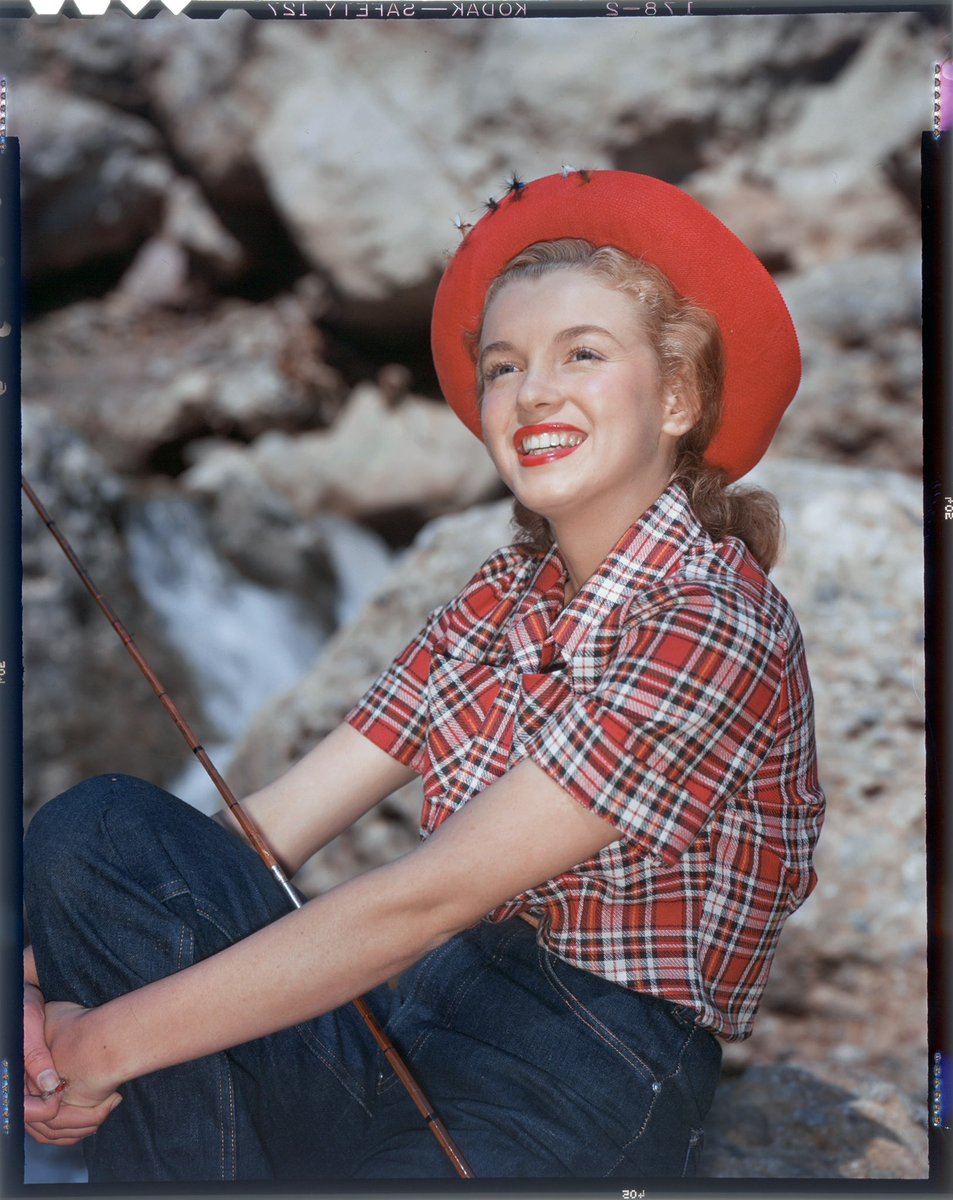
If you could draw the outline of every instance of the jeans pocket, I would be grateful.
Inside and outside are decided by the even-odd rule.
[[[659,1078],[647,1059],[633,1048],[634,1038],[624,1036],[627,1031],[625,1021],[610,1021],[613,1009],[620,1012],[637,1004],[639,997],[618,986],[566,963],[540,946],[539,959],[542,972],[550,986],[589,1037],[596,1039],[607,1050],[638,1075],[656,1091],[659,1085]],[[598,997],[586,993],[602,993]]]

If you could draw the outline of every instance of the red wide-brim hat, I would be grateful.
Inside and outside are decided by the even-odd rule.
[[[638,173],[606,171],[558,173],[523,185],[515,180],[506,196],[466,232],[438,287],[432,319],[432,350],[438,378],[448,404],[473,433],[482,437],[473,351],[467,337],[480,327],[487,288],[512,258],[534,242],[581,237],[597,246],[610,245],[653,264],[666,274],[680,294],[715,315],[724,338],[726,366],[723,419],[704,457],[734,480],[747,473],[763,455],[797,389],[802,371],[796,331],[776,283],[752,251],[703,205],[675,186]]]

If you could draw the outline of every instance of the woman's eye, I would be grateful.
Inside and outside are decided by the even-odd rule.
[[[515,369],[514,364],[507,362],[490,363],[484,370],[484,380],[488,382],[492,381],[504,374],[509,373]]]
[[[596,361],[600,360],[602,356],[590,347],[577,347],[571,351],[570,357],[574,361]]]

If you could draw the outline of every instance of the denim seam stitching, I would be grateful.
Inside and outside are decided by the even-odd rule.
[[[226,1180],[226,1131],[227,1121],[225,1115],[226,1107],[224,1093],[224,1073],[220,1068],[219,1075],[219,1100],[221,1116],[219,1123],[220,1139],[220,1166],[219,1173],[221,1179]]]
[[[492,958],[481,966],[479,971],[475,972],[469,983],[457,991],[447,1014],[448,1021],[453,1019],[470,991],[478,979],[489,969],[497,965],[508,949],[510,943],[522,930],[515,929],[502,935],[498,942]]]
[[[510,942],[518,931],[513,931],[500,938],[492,957],[473,972],[468,983],[455,992],[452,1006],[448,1010],[442,1029],[447,1030],[452,1029],[451,1020],[468,994],[486,971],[498,964]],[[437,1030],[430,1029],[420,1034],[408,1052],[408,1057],[411,1061],[423,1048]],[[378,1095],[383,1095],[393,1087],[397,1080],[396,1074],[383,1086],[378,1089]]]
[[[189,883],[180,877],[176,876],[159,884],[151,889],[146,889],[149,895],[162,902],[190,892]]]
[[[541,946],[540,951],[540,962],[544,976],[565,1005],[614,1053],[630,1065],[641,1069],[653,1083],[657,1082],[655,1074],[643,1060],[626,1046],[562,981],[557,978],[544,956],[547,952]]]
[[[233,1181],[237,1178],[238,1171],[237,1154],[237,1126],[235,1108],[234,1086],[231,1069],[226,1058],[225,1063],[225,1070],[228,1100],[229,1122],[231,1159],[232,1163],[230,1176]]]
[[[404,1002],[413,998],[426,989],[427,982],[437,969],[440,963],[450,950],[452,939],[427,956],[427,964],[416,979],[410,989],[403,998]]]
[[[292,1027],[294,1031],[301,1039],[307,1051],[320,1061],[335,1078],[342,1087],[367,1114],[371,1115],[371,1109],[362,1089],[356,1088],[351,1077],[352,1072],[317,1039],[307,1033],[307,1023],[300,1023]]]
[[[181,928],[179,946],[177,957],[177,966],[180,971],[186,964],[190,965],[194,959],[194,941],[192,936],[192,932],[186,923],[182,921]]]
[[[700,1153],[700,1149],[696,1149],[703,1140],[704,1132],[702,1127],[698,1127],[692,1126],[690,1132],[690,1136],[683,1163],[681,1178],[689,1177],[689,1167],[693,1157],[697,1158]],[[696,1173],[692,1170],[692,1174]]]
[[[495,953],[493,959],[481,965],[471,976],[469,982],[455,993],[452,1008],[448,1010],[446,1017],[441,1027],[444,1031],[452,1028],[451,1019],[458,1009],[465,997],[484,973],[498,961],[499,953]],[[431,1028],[420,1034],[408,1052],[408,1057],[411,1061],[423,1048],[437,1030]],[[380,1088],[378,1094],[383,1095],[389,1091],[397,1081],[396,1073],[384,1086]]]
[[[228,939],[231,945],[236,944],[236,937],[222,921],[221,915],[206,901],[193,894],[192,899],[194,908],[197,914],[204,919]]]
[[[686,1051],[695,1036],[696,1029],[692,1027],[679,1053],[674,1069],[658,1081],[658,1088],[653,1090],[653,1099],[642,1125],[639,1130],[623,1147],[619,1157],[605,1174],[610,1176],[623,1162],[631,1146],[642,1137],[647,1127],[656,1103],[661,1094],[661,1090],[665,1083],[675,1078],[681,1070],[682,1062]]]

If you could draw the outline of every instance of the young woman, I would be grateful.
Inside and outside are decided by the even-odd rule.
[[[786,602],[765,576],[778,550],[778,510],[764,493],[724,490],[762,455],[800,378],[797,340],[777,288],[753,255],[705,209],[674,187],[633,173],[569,171],[513,189],[468,231],[439,288],[432,325],[435,360],[448,402],[480,437],[516,500],[522,541],[494,555],[460,594],[441,609],[333,733],[245,806],[289,873],[416,772],[424,777],[423,840],[415,851],[289,913],[267,870],[236,835],[143,781],[108,775],[81,784],[39,811],[26,838],[26,903],[33,948],[25,955],[27,1122],[37,1140],[85,1144],[91,1181],[447,1177],[455,1172],[347,1001],[364,992],[478,1177],[653,1177],[692,1174],[718,1076],[721,1040],[748,1036],[783,923],[814,886],[811,858],[824,807],[816,770],[811,696],[800,633]]]

